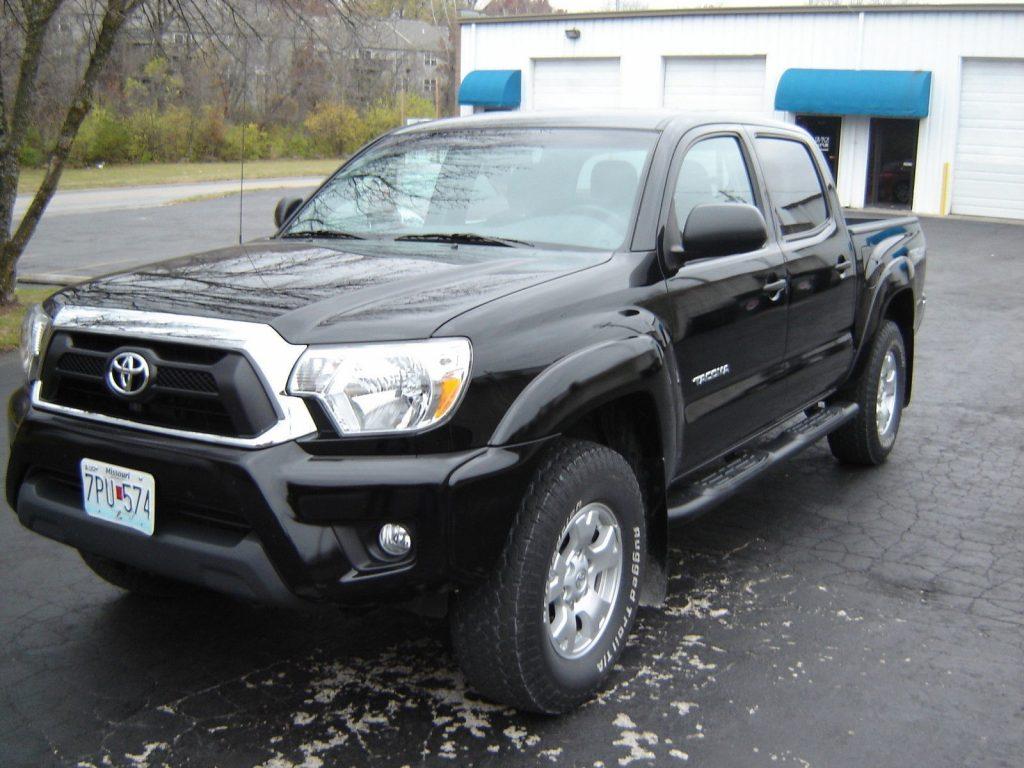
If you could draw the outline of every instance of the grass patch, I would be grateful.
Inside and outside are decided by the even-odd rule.
[[[62,173],[59,190],[69,190],[233,180],[239,178],[239,162],[209,162],[205,163],[159,163],[132,165],[108,165],[102,168],[69,168]],[[245,173],[246,179],[259,179],[295,176],[326,176],[340,166],[341,159],[321,160],[268,160],[246,161]],[[19,193],[34,193],[43,179],[44,170],[40,169],[23,169],[19,182]]]
[[[0,307],[0,352],[9,352],[19,347],[22,319],[26,310],[31,304],[40,302],[56,291],[57,287],[34,287],[20,287],[16,289],[17,303],[4,307]]]

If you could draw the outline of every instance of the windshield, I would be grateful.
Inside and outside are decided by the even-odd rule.
[[[629,231],[643,168],[656,139],[655,133],[625,130],[539,129],[470,130],[407,135],[371,148],[338,173],[305,205],[283,235],[337,236],[373,239],[391,238],[508,245],[530,244],[610,250],[622,245]]]

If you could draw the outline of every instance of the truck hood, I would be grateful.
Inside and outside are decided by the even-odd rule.
[[[65,290],[53,297],[54,304],[142,310],[267,323],[292,343],[334,343],[424,338],[455,316],[506,295],[598,264],[608,259],[609,253],[381,241],[347,242],[264,240],[163,262],[101,278]]]

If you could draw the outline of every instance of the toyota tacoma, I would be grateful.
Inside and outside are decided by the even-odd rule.
[[[78,549],[89,568],[113,585],[152,596],[198,587],[275,603],[402,604],[449,617],[454,648],[471,690],[497,701],[536,712],[565,712],[597,691],[622,651],[641,605],[657,605],[666,594],[668,524],[695,517],[799,450],[824,437],[840,462],[874,466],[887,460],[911,396],[915,336],[924,308],[925,244],[914,217],[849,222],[840,207],[828,166],[806,132],[789,124],[663,113],[498,114],[430,122],[393,131],[364,147],[307,199],[281,200],[271,237],[103,277],[59,291],[26,315],[22,350],[26,379],[9,402],[11,453],[5,494],[24,527]]]

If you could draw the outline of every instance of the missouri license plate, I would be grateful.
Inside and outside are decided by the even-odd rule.
[[[83,493],[84,510],[90,516],[128,527],[148,535],[153,535],[155,519],[155,481],[151,474],[86,458],[81,460],[80,465]]]

